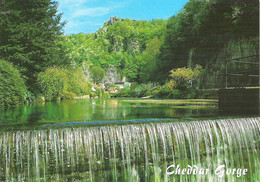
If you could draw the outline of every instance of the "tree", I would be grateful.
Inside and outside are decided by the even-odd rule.
[[[158,62],[157,56],[160,54],[160,50],[162,43],[162,41],[157,37],[154,38],[149,40],[147,44],[146,45],[146,50],[142,53],[141,57],[143,57],[140,59],[145,60],[142,62],[144,62],[142,66],[142,70],[140,73],[142,81],[143,82],[151,81],[155,81],[157,78],[157,73],[156,75]]]
[[[13,65],[19,69],[24,77],[27,85],[31,91],[35,92],[37,87],[36,80],[38,73],[53,65],[65,65],[68,63],[63,50],[62,45],[58,42],[60,41],[64,24],[60,22],[61,18],[61,14],[57,14],[57,3],[50,0],[2,0],[2,4],[0,6],[0,12],[9,12],[7,13],[0,13],[0,58],[4,59],[13,63]]]
[[[49,68],[47,69],[43,72],[39,73],[38,78],[38,82],[40,86],[42,92],[44,96],[47,101],[54,101],[61,97],[66,93],[68,86],[68,80],[67,75],[65,69],[56,67],[52,67],[54,68]]]
[[[42,92],[44,96],[47,101],[54,101],[60,98],[65,99],[71,99],[77,96],[80,96],[90,94],[91,89],[91,85],[90,84],[86,78],[81,67],[79,67],[68,69],[57,67],[51,67],[45,70],[45,71],[38,74],[38,82],[40,86]]]
[[[103,81],[105,74],[105,70],[103,68],[95,66],[96,67],[92,67],[90,70],[92,79],[93,79],[94,83],[101,83]]]
[[[0,107],[3,106],[11,106],[15,105],[22,104],[25,102],[26,91],[26,87],[22,78],[18,70],[13,67],[11,63],[9,63],[6,61],[0,60]]]

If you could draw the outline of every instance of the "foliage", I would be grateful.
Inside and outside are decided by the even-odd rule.
[[[110,96],[109,92],[104,92],[100,98],[106,98],[104,99],[110,98]]]
[[[76,95],[79,96],[90,93],[91,85],[86,81],[84,79],[83,73],[81,69],[79,68],[73,71],[74,70],[68,70],[64,68],[55,67],[51,67],[42,72],[38,75],[38,81],[42,92],[46,100],[49,101],[56,100],[60,98],[65,99],[70,99],[75,97]]]
[[[119,90],[118,94],[115,95],[118,97],[141,97],[150,96],[152,95],[152,91],[154,88],[153,84],[150,83],[146,84],[138,84],[134,83],[130,86],[132,87],[127,86],[124,88]]]
[[[155,56],[159,54],[159,50],[162,43],[163,32],[164,32],[166,21],[164,20],[140,21],[134,21],[130,19],[122,19],[114,17],[114,23],[110,22],[105,23],[95,34],[82,34],[64,36],[64,41],[61,43],[68,53],[69,58],[75,62],[79,66],[85,61],[89,63],[91,67],[100,67],[106,70],[110,65],[114,65],[117,69],[119,74],[124,77],[127,77],[128,81],[135,82],[146,82],[154,75],[153,72],[156,66],[156,60]]]
[[[29,0],[25,1],[13,0],[1,0],[0,5],[0,58],[1,58],[13,63],[20,71],[23,76],[30,91],[36,92],[37,88],[36,79],[38,73],[53,65],[67,65],[66,58],[62,45],[60,44],[63,25],[65,24],[60,22],[62,15],[57,13],[57,3],[50,0]]]
[[[54,67],[46,69],[44,72],[39,73],[38,80],[42,92],[44,96],[47,101],[57,100],[58,98],[63,96],[67,90],[68,86],[67,74],[63,68]]]
[[[97,96],[95,92],[91,92],[90,94],[90,98],[95,98]]]
[[[83,73],[83,71],[81,67],[77,67],[73,69],[67,69],[66,72],[68,80],[68,92],[70,92],[76,94],[77,96],[88,95],[90,93],[91,85],[88,81]]]
[[[103,68],[99,67],[95,66],[97,67],[93,67],[90,69],[91,75],[91,77],[95,84],[96,83],[101,83],[103,81],[105,74],[105,70]]]
[[[164,42],[161,49],[161,53],[159,57],[160,63],[158,70],[160,76],[159,80],[164,80],[168,77],[167,73],[171,70],[187,66],[191,66],[197,64],[201,65],[206,68],[211,69],[214,64],[218,61],[217,57],[219,53],[227,51],[222,49],[229,41],[239,39],[242,37],[247,38],[258,37],[259,18],[259,2],[255,0],[250,1],[246,0],[236,1],[238,0],[214,0],[204,1],[190,0],[179,13],[168,20],[166,29]],[[230,54],[221,59],[224,60],[232,58],[232,54]],[[244,49],[236,49],[235,52],[244,52]],[[258,40],[253,43],[258,46]]]
[[[15,68],[14,68],[12,64],[6,61],[0,60],[0,106],[11,106],[15,105],[22,104],[25,102],[26,91],[26,87],[24,83],[24,81],[21,77],[20,72]]]
[[[203,70],[201,66],[197,65],[196,65],[194,69],[188,68],[179,68],[175,70],[171,70],[170,78],[171,77],[172,79],[165,85],[172,90],[175,89],[185,90],[191,87],[192,87],[192,82],[197,79],[200,75],[202,71]]]
[[[118,96],[139,97],[153,95],[157,97],[179,98],[188,97],[186,98],[197,97],[215,97],[217,93],[211,92],[194,90],[194,88],[205,88],[206,83],[213,83],[217,87],[222,86],[214,82],[222,82],[216,75],[220,75],[224,69],[223,60],[251,55],[259,55],[259,38],[258,34],[259,24],[259,2],[255,0],[190,0],[178,14],[166,20],[157,19],[150,21],[124,19],[113,17],[96,32],[92,34],[62,35],[63,22],[61,22],[61,14],[57,14],[57,2],[50,0],[30,0],[21,2],[17,0],[0,0],[0,58],[12,63],[20,72],[28,87],[27,98],[39,94],[39,87],[47,100],[55,100],[59,98],[72,98],[76,95],[90,94],[91,86],[86,77],[90,75],[95,85],[104,81],[105,71],[112,65],[121,77],[126,77],[128,81],[136,83],[119,91]],[[229,69],[235,72],[239,70],[252,70],[258,74],[259,69],[232,64]],[[23,88],[16,98],[7,103],[22,103]],[[107,97],[103,90],[98,89],[94,96]],[[150,82],[159,82],[165,86],[155,88]],[[249,82],[258,83],[256,79]],[[203,67],[197,66],[192,69],[197,63]],[[252,58],[247,61],[253,61],[257,60]],[[170,80],[168,74],[171,69]],[[235,84],[240,81],[231,81]]]
[[[119,89],[118,93],[115,95],[118,97],[136,97],[136,92],[130,87],[128,86],[123,89]]]
[[[138,97],[142,97],[149,96],[151,95],[151,91],[152,91],[154,87],[152,83],[147,83],[149,84],[141,84],[137,85],[135,89],[136,95]]]
[[[61,96],[61,98],[66,100],[70,99],[74,99],[77,95],[76,94],[72,92],[64,91]]]

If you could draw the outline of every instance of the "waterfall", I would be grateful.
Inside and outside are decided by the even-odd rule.
[[[70,128],[9,131],[0,131],[0,181],[96,181],[100,182],[105,181],[177,181],[257,181],[260,177],[260,117],[256,118],[229,119],[202,121],[180,122],[150,123],[144,124],[104,126],[96,127],[84,127]],[[166,175],[166,168],[171,165],[180,166],[180,168],[184,168],[188,166],[209,169],[208,174],[200,174],[184,175],[178,174]],[[215,174],[215,169],[221,165],[225,165],[226,168],[247,169],[247,174],[239,177],[225,174],[222,178]]]

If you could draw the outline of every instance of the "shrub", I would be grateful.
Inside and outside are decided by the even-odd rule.
[[[151,95],[151,91],[153,88],[153,84],[149,83],[147,84],[143,84],[137,85],[135,89],[136,95],[138,97],[142,97],[146,96]]]
[[[151,94],[154,96],[157,96],[159,92],[159,90],[158,89],[154,89]]]
[[[96,93],[95,91],[96,95],[97,96],[100,98],[102,98],[104,90],[103,89],[103,88],[97,86],[95,87]]]
[[[145,96],[151,96],[152,95],[151,91],[147,91],[144,95]]]
[[[91,92],[90,94],[90,98],[95,98],[97,96],[95,92]]]
[[[200,65],[196,65],[194,69],[188,68],[179,68],[175,70],[171,70],[170,78],[171,77],[172,79],[165,85],[168,87],[173,90],[174,89],[186,90],[191,87],[192,87],[192,82],[194,81],[202,74],[203,70],[201,66]]]
[[[172,90],[171,90],[166,86],[162,86],[159,90],[158,94],[155,96],[159,98],[164,98],[168,97]]]
[[[104,92],[101,98],[110,98],[110,96],[109,92]]]
[[[6,61],[0,60],[0,106],[11,106],[15,105],[22,104],[25,102],[26,88],[24,81],[21,77],[20,73],[17,69],[12,66],[12,64]]]
[[[169,96],[168,94],[167,98],[174,99],[181,99],[183,96],[183,92],[182,92],[179,90],[172,90],[174,91],[170,91]]]

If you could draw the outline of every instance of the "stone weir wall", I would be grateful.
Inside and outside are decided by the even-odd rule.
[[[259,91],[260,93],[259,87],[257,88],[234,88],[220,89],[219,92],[219,109],[220,113],[227,114],[260,114],[260,98]]]

